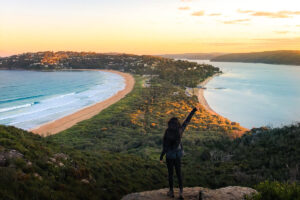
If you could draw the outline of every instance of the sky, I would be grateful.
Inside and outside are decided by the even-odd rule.
[[[115,52],[142,54],[191,53],[226,52],[246,52],[276,50],[300,50],[300,0],[294,0],[46,0],[0,0],[0,56],[7,56],[26,52],[49,51],[61,51],[65,50],[72,51]]]

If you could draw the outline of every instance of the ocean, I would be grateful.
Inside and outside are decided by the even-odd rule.
[[[218,67],[225,73],[214,78],[206,85],[207,89],[204,91],[204,95],[211,108],[219,114],[233,121],[239,122],[243,126],[247,128],[266,126],[273,127],[282,127],[282,126],[300,122],[300,66],[282,65],[251,63],[223,62],[211,62],[207,60],[189,60],[194,62],[211,64],[216,67]]]
[[[112,96],[121,90],[125,88],[125,81],[123,77],[117,74],[107,72],[95,71],[64,71],[50,72],[28,71],[20,71],[0,70],[0,124],[15,126],[27,130],[37,127],[43,124],[60,118],[75,112],[83,108],[104,100]]]

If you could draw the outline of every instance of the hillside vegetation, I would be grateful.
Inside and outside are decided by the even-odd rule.
[[[119,199],[122,195],[130,192],[139,191],[147,189],[158,188],[166,186],[166,180],[159,174],[166,173],[164,169],[158,163],[150,160],[146,160],[133,155],[115,153],[104,151],[93,152],[81,151],[71,148],[66,148],[55,143],[50,142],[44,138],[22,130],[12,127],[0,126],[0,199],[78,199]]]
[[[111,151],[80,149],[74,149],[19,129],[12,127],[0,126],[0,177],[0,196],[7,199],[118,199],[125,194],[133,192],[157,189],[167,187],[165,166],[160,164],[155,158],[149,159],[138,156],[133,153],[116,153]],[[189,155],[184,158],[183,163],[185,186],[198,186],[214,188],[230,185],[254,186],[260,193],[253,199],[277,199],[294,200],[300,198],[299,187],[299,174],[297,170],[299,165],[300,125],[296,125],[276,129],[255,131],[234,140],[223,137],[203,137],[202,144],[196,145],[205,150],[198,153],[189,148]],[[294,184],[285,184],[286,180]],[[189,146],[196,148],[195,144]],[[273,144],[269,148],[267,144]],[[191,158],[195,162],[190,162]],[[282,182],[272,182],[278,180]],[[266,182],[263,180],[271,180]]]
[[[300,65],[300,51],[287,50],[284,50],[280,51],[267,51],[263,52],[243,53],[237,53],[227,54],[215,57],[211,59],[211,61],[220,62],[237,62],[254,63],[258,63],[277,64],[296,65]]]

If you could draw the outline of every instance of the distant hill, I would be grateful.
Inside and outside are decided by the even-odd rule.
[[[300,51],[292,50],[282,50],[280,51],[268,51],[262,52],[242,53],[235,53],[222,55],[212,58],[211,61],[224,62],[237,62],[254,63],[258,63],[277,64],[298,65],[300,65]]]
[[[217,57],[225,54],[223,53],[184,53],[182,54],[169,54],[159,55],[159,56],[167,58],[178,59],[205,59],[209,60],[215,57]]]

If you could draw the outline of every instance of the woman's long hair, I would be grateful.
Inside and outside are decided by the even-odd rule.
[[[174,117],[170,119],[168,123],[168,128],[167,128],[164,136],[165,138],[168,142],[171,149],[176,149],[180,143],[181,138],[181,134],[180,133],[182,128],[180,123],[178,119],[179,118]]]

